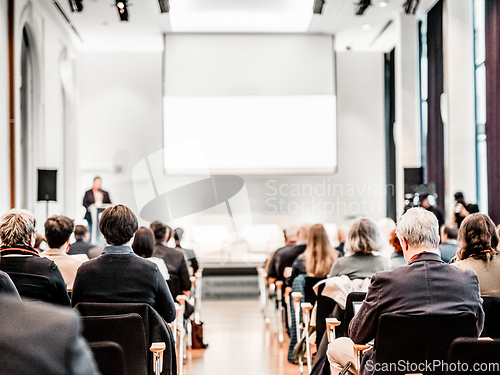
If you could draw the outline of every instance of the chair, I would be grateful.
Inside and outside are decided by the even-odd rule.
[[[382,314],[379,320],[374,350],[375,355],[374,359],[377,364],[397,364],[402,361],[414,364],[427,363],[433,363],[433,361],[445,361],[447,357],[447,351],[454,339],[458,337],[474,337],[476,328],[475,317],[472,313],[465,313],[454,315],[403,315],[392,313]],[[401,368],[391,368],[390,374],[406,374]],[[364,345],[355,345],[354,349],[360,352],[368,348]],[[358,367],[363,365],[359,362]]]
[[[284,339],[283,330],[283,295],[282,293],[283,281],[276,281],[275,283],[276,287],[277,309],[277,323],[278,333],[279,343],[283,343]]]
[[[448,367],[444,373],[448,375],[475,374],[487,374],[500,373],[500,340],[468,338],[458,338],[453,341],[448,352],[447,363]],[[461,363],[461,367],[457,368],[457,363]],[[478,365],[484,367],[473,369]]]
[[[146,344],[146,338],[144,329],[144,325],[141,318],[138,314],[132,313],[133,314],[98,316],[88,316],[82,317],[83,325],[83,335],[89,343],[108,341],[114,342],[122,347],[125,357],[125,362],[126,374],[133,375],[148,375],[148,365],[146,353],[147,349]],[[112,356],[107,359],[113,361]],[[110,361],[106,366],[110,366]]]
[[[319,282],[326,279],[326,277],[317,277],[307,276],[305,279],[304,292],[304,296],[305,302],[309,302],[313,307],[316,302],[317,298],[317,296],[313,289],[314,285],[315,285]]]
[[[183,366],[184,360],[186,356],[186,327],[184,315],[185,309],[185,305],[187,297],[184,295],[178,295],[176,298],[180,308],[177,312],[177,318],[176,316],[177,324],[177,328],[179,332],[178,350],[179,375],[183,375]]]
[[[311,314],[313,307],[309,302],[306,302],[301,304],[303,315],[304,328],[302,337],[305,337],[306,353],[306,357],[308,369],[308,373],[310,374],[312,369],[312,364],[310,348],[309,330]]]
[[[488,337],[496,339],[500,339],[500,298],[487,297],[483,297],[483,308],[485,315],[484,327],[480,337]]]
[[[152,373],[154,369],[152,365],[154,354],[147,350],[147,347],[156,342],[164,342],[166,345],[163,362],[165,363],[163,375],[173,375],[177,374],[177,366],[174,337],[170,328],[154,309],[150,305],[143,303],[102,303],[80,302],[75,307],[82,316],[98,316],[117,315],[135,313],[141,317],[143,323],[146,339],[146,344],[145,355],[147,358],[148,372]]]
[[[122,347],[118,343],[110,341],[100,341],[96,342],[88,343],[92,351],[101,375],[105,375],[126,374],[125,361],[125,355]]]
[[[302,293],[297,292],[293,292],[291,295],[293,300],[293,304],[295,313],[295,320],[296,338],[296,342],[299,342],[301,337],[300,316],[300,301],[303,297]],[[301,375],[303,374],[303,361],[301,356],[299,356],[299,370]]]

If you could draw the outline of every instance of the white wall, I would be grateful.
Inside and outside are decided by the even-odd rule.
[[[355,53],[345,52],[337,55],[338,73],[337,89],[338,95],[338,173],[331,176],[245,177],[254,224],[265,223],[275,223],[283,226],[304,221],[319,222],[343,222],[349,217],[363,215],[378,219],[385,217],[385,157],[383,55],[379,53]],[[98,174],[103,176],[103,188],[109,191],[114,204],[120,202],[130,206],[137,213],[132,183],[131,170],[137,162],[154,152],[162,148],[161,52],[138,53],[126,52],[84,52],[78,56],[79,103],[78,120],[79,158],[81,168],[79,172],[78,195],[83,197],[83,192],[91,186],[92,178]],[[211,213],[199,218],[198,223],[215,224],[224,221],[220,213]],[[307,184],[318,190],[319,194],[300,193],[293,196],[294,183],[301,189]],[[323,185],[336,193],[325,196],[321,191]],[[93,135],[98,135],[102,141],[92,144]],[[306,128],[290,131],[306,132]],[[117,166],[122,167],[122,172],[115,171]]]
[[[0,28],[0,216],[10,208],[10,184],[9,161],[9,96],[8,65],[8,11],[7,0],[0,0],[0,24],[4,26]]]
[[[163,148],[162,107],[162,52],[119,52],[85,51],[78,55],[77,63],[78,85],[78,152],[79,168],[75,206],[77,218],[82,218],[85,211],[81,205],[84,192],[92,187],[93,178],[97,175],[101,176],[103,181],[103,189],[109,191],[113,203],[125,203],[135,210],[135,202],[131,178],[131,171],[134,165],[149,154]]]

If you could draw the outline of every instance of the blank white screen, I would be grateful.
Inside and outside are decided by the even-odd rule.
[[[189,152],[167,160],[169,153],[165,153],[165,165],[168,174],[190,174],[207,166],[212,174],[268,174],[333,173],[336,168],[336,102],[334,92],[334,68],[331,36],[283,35],[168,35],[165,44],[165,89],[164,106],[165,146],[191,140],[197,140],[203,150],[204,160],[188,156]]]

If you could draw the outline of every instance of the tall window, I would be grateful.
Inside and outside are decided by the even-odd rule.
[[[485,0],[474,0],[474,47],[475,69],[475,116],[476,138],[476,166],[477,202],[482,213],[487,213],[488,207],[487,165],[485,123],[486,123],[486,85],[485,62]]]

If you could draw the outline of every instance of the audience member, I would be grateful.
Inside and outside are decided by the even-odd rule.
[[[306,249],[303,254],[299,255],[292,265],[292,273],[289,280],[287,282],[288,285],[292,285],[294,278],[300,274],[306,274],[313,277],[323,277],[327,275],[333,264],[338,259],[338,251],[332,248],[328,239],[327,233],[322,225],[317,224],[311,227],[309,234],[309,237]]]
[[[75,277],[78,269],[83,262],[80,258],[66,254],[69,248],[70,237],[73,232],[73,228],[74,224],[72,220],[64,216],[54,216],[48,219],[45,224],[45,235],[49,248],[42,253],[41,256],[50,259],[57,265],[62,275],[67,286],[68,291],[72,290]]]
[[[60,271],[55,263],[48,259],[41,257],[33,247],[36,236],[36,220],[33,214],[26,210],[12,209],[0,219],[0,238],[2,245],[0,249],[0,269],[9,275],[16,286],[17,290],[22,298],[30,299],[68,306],[70,302],[66,285]]]
[[[464,219],[469,215],[475,213],[479,213],[479,207],[475,204],[469,204],[465,201],[464,196],[462,192],[458,192],[454,194],[455,200],[455,210],[454,219],[459,229]]]
[[[108,208],[104,211],[100,220],[99,228],[108,245],[104,249],[102,255],[81,265],[77,273],[73,289],[72,300],[72,307],[81,302],[129,303],[146,303],[153,307],[166,322],[172,322],[175,318],[175,305],[166,283],[157,266],[151,262],[136,255],[130,246],[135,232],[138,226],[136,217],[130,209],[122,205],[118,205]]]
[[[276,250],[271,257],[267,265],[267,273],[268,285],[278,280],[283,280],[283,277],[278,274],[277,261],[280,256],[282,252],[295,246],[297,239],[298,229],[296,226],[292,226],[283,231],[286,245]]]
[[[296,242],[294,246],[287,249],[281,251],[276,261],[275,266],[277,270],[277,280],[283,280],[287,278],[291,275],[291,267],[296,258],[304,252],[306,248],[309,236],[309,231],[312,226],[308,223],[303,223],[299,229]],[[285,273],[285,268],[287,270]]]
[[[346,226],[340,226],[338,229],[337,233],[339,244],[335,249],[338,251],[338,256],[339,258],[344,256],[345,254],[344,248],[347,237],[349,230],[350,229]]]
[[[439,241],[439,231],[437,218],[431,213],[419,208],[408,209],[397,224],[397,232],[408,266],[395,269],[391,271],[378,273],[373,276],[366,298],[359,311],[350,323],[349,330],[349,338],[340,338],[330,343],[327,354],[335,374],[346,365],[348,361],[352,361],[351,371],[357,374],[356,361],[353,350],[353,343],[364,344],[374,339],[376,335],[379,317],[386,313],[398,313],[410,315],[430,315],[435,314],[452,315],[467,312],[476,315],[476,337],[481,333],[484,319],[477,277],[473,271],[460,269],[456,267],[442,262],[436,251]],[[363,362],[373,364],[376,357],[373,347],[365,353]],[[363,366],[360,374],[370,374],[375,366]]]
[[[387,270],[389,266],[387,258],[372,253],[378,251],[382,248],[383,243],[379,228],[375,222],[369,219],[363,218],[356,221],[352,226],[348,234],[346,242],[346,250],[351,255],[340,258],[335,262],[328,276],[331,277],[344,275],[348,276],[350,280],[370,278],[377,272]]]
[[[162,259],[166,265],[170,276],[169,286],[171,287],[171,291],[174,298],[179,295],[184,294],[188,294],[191,288],[191,284],[190,277],[186,262],[184,258],[184,254],[181,250],[167,247],[166,245],[169,240],[171,235],[171,231],[169,227],[157,221],[152,223],[150,227],[154,233],[155,241],[153,256]]]
[[[14,297],[20,298],[19,294],[13,282],[7,273],[0,271],[0,294],[9,294]]]
[[[174,232],[174,237],[176,248],[182,250],[187,264],[190,275],[194,275],[199,269],[199,264],[194,251],[195,250],[183,248],[180,243],[182,239],[184,232],[183,228],[177,228]]]
[[[44,252],[42,251],[45,250],[41,248],[43,243],[45,242],[46,244],[46,241],[44,237],[38,233],[36,233],[36,237],[35,242],[33,248],[38,251],[38,253]]]
[[[441,228],[441,242],[438,248],[441,254],[441,258],[444,262],[449,263],[455,257],[457,248],[457,238],[458,232],[457,228],[453,225],[446,225]]]
[[[396,230],[394,229],[391,233],[389,240],[389,242],[392,246],[394,248],[394,252],[391,254],[390,263],[389,269],[392,270],[399,267],[407,265],[406,260],[404,258],[403,251],[401,247],[401,245],[397,236]]]
[[[164,261],[161,259],[156,257],[152,257],[153,252],[154,248],[154,234],[152,230],[144,227],[140,227],[135,233],[134,240],[132,244],[132,248],[135,253],[139,256],[143,258],[147,259],[157,265],[165,280],[167,280],[170,278],[169,273]]]
[[[458,261],[454,264],[460,268],[467,269],[472,269],[478,275],[480,291],[482,297],[493,297],[500,298],[500,256],[498,251],[499,241],[499,237],[494,224],[490,218],[486,215],[476,213],[467,216],[462,223],[458,234],[459,242],[459,247],[457,253],[457,257]]]
[[[0,372],[4,374],[14,374],[37,375],[41,374],[62,375],[98,375],[99,372],[92,353],[85,340],[80,333],[80,318],[75,312],[67,308],[61,308],[43,304],[26,303],[7,295],[0,295],[0,314],[1,318],[0,333],[0,362],[2,367]]]
[[[74,230],[75,242],[71,244],[69,249],[67,253],[70,255],[77,255],[81,254],[85,255],[90,258],[89,255],[89,251],[95,246],[89,243],[90,237],[90,233],[88,227],[81,225],[76,225]]]
[[[441,228],[444,224],[444,216],[440,208],[435,205],[431,205],[430,201],[429,203],[429,198],[430,194],[424,193],[419,195],[419,198],[420,206],[428,211],[432,212],[436,217],[438,221],[439,228]]]

